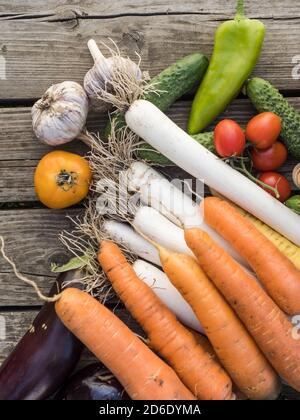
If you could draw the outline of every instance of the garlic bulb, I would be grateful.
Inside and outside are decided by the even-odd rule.
[[[87,95],[82,86],[75,82],[70,81],[66,81],[59,84],[52,85],[45,93],[42,98],[35,103],[32,109],[32,117],[33,129],[38,139],[47,144],[54,146],[63,144],[71,141],[77,137],[82,131],[85,126],[89,105],[89,101]]]
[[[118,73],[119,72],[123,72],[133,79],[142,80],[143,75],[138,65],[128,58],[120,56],[119,52],[116,53],[112,52],[112,56],[105,58],[99,49],[95,41],[91,39],[88,43],[89,50],[94,60],[94,66],[86,73],[84,80],[84,88],[90,98],[97,98],[99,93],[100,93],[104,90],[107,92],[114,93],[114,81]],[[104,108],[108,105],[102,104]]]
[[[296,165],[293,171],[293,181],[296,186],[296,187],[300,189],[300,163]]]

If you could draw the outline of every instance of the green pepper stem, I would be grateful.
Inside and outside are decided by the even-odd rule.
[[[236,18],[245,17],[244,4],[244,0],[237,0],[236,17],[238,17]]]

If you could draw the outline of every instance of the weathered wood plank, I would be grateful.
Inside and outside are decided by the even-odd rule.
[[[0,338],[0,367],[2,363],[25,333],[37,314],[37,310],[24,311],[4,312],[0,310],[0,317],[1,327],[3,327],[3,323],[5,323],[6,337],[3,341],[2,335]],[[127,311],[123,309],[116,309],[115,312],[117,316],[123,320],[123,321],[130,329],[138,334],[143,334],[140,327],[133,319]],[[79,364],[79,367],[84,365],[91,361],[95,361],[95,357],[86,350],[83,354],[82,358]]]
[[[42,144],[36,140],[32,132],[30,110],[29,108],[4,108],[0,110],[0,124],[2,128],[0,135],[0,202],[17,202],[36,201],[33,184],[33,178],[34,170],[40,158],[46,153],[53,149]],[[254,109],[248,100],[236,100],[220,118],[233,118],[243,124],[254,114]],[[168,113],[171,118],[183,128],[185,128],[191,104],[189,101],[180,101],[173,106]],[[88,128],[92,131],[102,131],[107,117],[104,115],[100,115],[96,110],[90,113],[88,124]],[[60,148],[82,154],[88,149],[79,142],[73,142]],[[291,158],[288,163],[281,169],[282,173],[288,176],[290,181],[292,169],[297,162]],[[290,102],[300,110],[300,98],[289,98]]]
[[[210,15],[232,17],[235,11],[235,0],[228,1],[224,0],[216,0],[213,2],[209,0],[191,0],[188,2],[183,2],[179,0],[140,0],[133,2],[130,0],[120,0],[116,1],[104,0],[100,2],[96,0],[85,1],[79,0],[48,0],[46,4],[44,0],[35,0],[34,3],[29,0],[15,0],[13,3],[7,0],[1,2],[0,9],[0,16],[6,16],[11,17],[23,15],[35,16],[57,17],[66,16],[72,12],[83,18],[97,16],[101,17],[124,14],[149,14],[153,13],[158,14],[184,13],[201,14],[208,14]],[[290,0],[283,5],[282,1],[278,0],[265,0],[263,9],[260,0],[254,0],[250,1],[246,1],[246,10],[248,16],[253,17],[286,18],[299,16],[298,0]]]
[[[35,20],[17,20],[1,22],[2,55],[6,61],[6,80],[0,80],[0,100],[9,99],[40,97],[49,85],[62,81],[66,78],[82,82],[85,73],[91,65],[91,58],[87,50],[86,41],[93,36],[98,42],[105,41],[110,37],[116,41],[124,53],[133,56],[135,50],[141,55],[144,67],[154,75],[179,58],[186,54],[201,50],[204,54],[211,55],[215,30],[219,22],[210,19],[210,15],[158,15],[156,16],[130,16],[104,20],[90,19],[77,19],[70,21],[39,22]],[[299,19],[277,20],[265,19],[267,30],[265,44],[261,59],[254,73],[267,78],[281,89],[288,90],[299,89],[299,80],[293,80],[291,74],[293,66],[292,57],[298,54],[300,40]]]
[[[50,270],[51,262],[63,263],[68,261],[70,256],[58,238],[58,234],[64,229],[70,229],[71,223],[69,219],[65,217],[68,214],[74,216],[78,214],[80,210],[58,211],[53,211],[41,209],[35,209],[33,210],[18,210],[0,211],[0,219],[1,233],[5,240],[5,247],[7,255],[13,259],[19,270],[37,282],[43,292],[47,293],[55,276]],[[25,285],[13,275],[11,267],[0,256],[0,306],[25,305],[39,305],[40,302],[32,288]]]
[[[23,335],[26,332],[37,313],[36,311],[27,311],[25,312],[0,312],[0,316],[1,328],[2,336],[0,340],[0,365],[12,350]],[[5,339],[3,339],[3,331],[5,327]]]

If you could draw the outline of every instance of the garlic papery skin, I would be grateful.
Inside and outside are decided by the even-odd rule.
[[[42,98],[35,103],[31,110],[33,128],[34,132],[38,139],[44,143],[54,146],[60,145],[71,141],[80,135],[85,126],[89,107],[89,98],[81,85],[72,81],[66,81],[61,83],[53,85],[46,91]]]
[[[98,98],[104,90],[105,91],[113,94],[116,79],[118,79],[118,73],[122,72],[123,74],[127,75],[130,80],[135,80],[137,84],[143,79],[143,74],[138,65],[128,58],[125,58],[121,56],[118,50],[115,52],[110,49],[112,55],[106,59],[92,38],[88,43],[89,50],[94,60],[94,66],[86,73],[84,80],[84,88],[90,98]],[[102,106],[107,108],[107,104],[103,103]]]
[[[293,176],[293,181],[297,188],[300,189],[300,163],[296,165],[293,171],[292,178]]]

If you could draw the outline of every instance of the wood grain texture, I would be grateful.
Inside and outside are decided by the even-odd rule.
[[[5,249],[8,256],[13,259],[17,266],[19,271],[36,281],[44,293],[48,293],[53,280],[57,276],[49,270],[52,262],[63,263],[69,261],[70,255],[58,239],[58,235],[62,230],[71,228],[71,222],[65,215],[76,216],[80,210],[58,211],[49,211],[45,209],[32,209],[30,210],[16,210],[0,211],[0,218],[1,234],[5,240]],[[35,292],[31,287],[26,285],[13,274],[11,268],[1,255],[0,260],[0,306],[40,305],[40,301],[37,297]]]
[[[232,17],[235,12],[235,0],[216,0],[212,2],[211,0],[191,0],[187,2],[180,0],[139,0],[134,2],[131,0],[120,0],[116,1],[106,0],[99,1],[95,0],[84,1],[80,0],[48,0],[47,3],[43,0],[14,0],[14,2],[3,0],[0,6],[0,17],[11,18],[31,16],[42,17],[49,19],[54,17],[58,18],[64,16],[66,17],[73,12],[80,18],[95,17],[99,17],[103,19],[110,16],[116,16],[130,14],[170,14],[174,13],[183,14],[187,13],[212,15],[218,17]],[[298,0],[290,0],[283,5],[282,0],[265,0],[263,6],[259,0],[245,1],[247,14],[250,17],[262,17],[274,19],[293,18],[300,15]]]
[[[31,128],[31,123],[30,108],[4,108],[0,110],[0,125],[2,129],[0,133],[0,202],[31,202],[37,200],[34,190],[33,181],[33,177],[34,171],[39,159],[46,153],[54,149],[42,144],[36,140]],[[223,115],[219,117],[218,121],[222,118],[232,118],[244,125],[253,116],[255,111],[249,101],[240,99],[235,101]],[[180,127],[185,128],[191,104],[191,101],[179,101],[170,110],[168,114]],[[94,110],[89,114],[88,127],[91,132],[102,131],[105,125],[107,117]],[[89,150],[82,143],[77,141],[61,146],[59,148],[77,153],[83,154]],[[292,185],[291,178],[291,171],[297,162],[291,158],[288,162],[280,171],[285,175],[287,175]],[[289,100],[296,108],[300,109],[300,98],[290,98]],[[180,170],[176,170],[176,175],[183,174]]]
[[[210,56],[213,48],[214,32],[220,21],[212,20],[209,15],[170,15],[127,16],[102,20],[92,19],[80,19],[46,22],[33,19],[1,21],[1,55],[6,59],[6,80],[0,80],[0,100],[32,98],[40,97],[51,84],[61,82],[67,78],[81,83],[86,72],[93,63],[86,46],[88,39],[92,37],[98,42],[107,41],[109,37],[117,42],[122,52],[133,57],[136,50],[141,56],[143,68],[149,70],[154,75],[184,55],[198,51]],[[282,20],[264,19],[267,30],[263,53],[254,73],[262,76],[274,83],[279,88],[285,90],[299,89],[299,80],[293,80],[291,74],[293,66],[292,58],[299,53],[300,35],[298,19]]]

